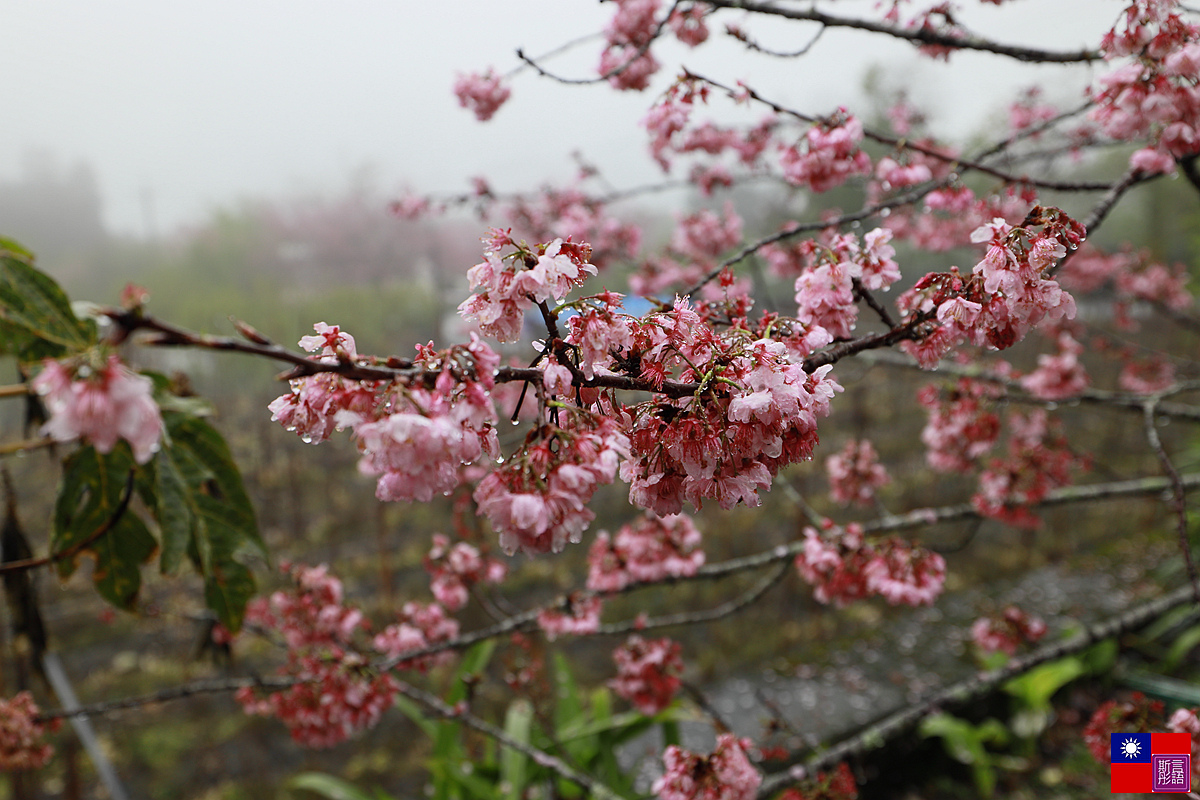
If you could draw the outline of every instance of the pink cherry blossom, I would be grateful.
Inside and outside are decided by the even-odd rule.
[[[664,774],[653,783],[651,790],[662,800],[753,800],[762,781],[762,777],[747,758],[745,751],[749,745],[740,741],[732,734],[724,733],[718,736],[715,750],[709,756],[700,756],[675,745],[669,746],[663,754]]]
[[[866,541],[860,525],[852,524],[842,528],[828,523],[824,532],[806,526],[804,547],[794,561],[799,574],[814,587],[814,595],[817,600],[842,606],[871,595],[880,595],[892,604],[922,605],[931,603],[941,594],[945,578],[945,562],[940,555],[894,538],[876,542]]]
[[[537,619],[538,625],[549,640],[553,640],[562,635],[588,635],[598,631],[603,602],[599,597],[582,595],[578,593],[569,596],[565,609],[546,609],[539,613]]]
[[[99,453],[110,453],[120,438],[128,442],[137,463],[144,464],[157,452],[163,431],[163,423],[159,409],[152,397],[152,384],[150,380],[127,369],[116,355],[111,355],[97,373],[84,366],[71,370],[61,362],[50,360],[43,361],[43,370],[30,384],[42,397],[51,419],[42,427],[42,433],[62,443],[82,438],[92,444]]]
[[[1061,333],[1058,338],[1058,353],[1054,355],[1044,354],[1038,356],[1038,368],[1020,379],[1021,386],[1036,397],[1046,400],[1059,400],[1079,394],[1090,384],[1086,371],[1078,358],[1083,352],[1083,347],[1067,333]]]
[[[354,732],[374,725],[393,701],[396,688],[393,678],[366,670],[367,659],[353,647],[355,634],[367,627],[362,611],[344,604],[342,583],[323,566],[313,568],[300,566],[290,569],[294,587],[273,593],[269,600],[253,600],[246,610],[246,622],[283,636],[288,645],[288,661],[279,671],[297,681],[293,686],[261,696],[250,687],[239,690],[236,697],[248,714],[278,717],[289,729],[294,740],[309,747],[326,748],[342,742]]]
[[[1002,652],[1012,656],[1021,644],[1038,642],[1047,632],[1046,624],[1039,617],[1028,615],[1016,606],[1008,606],[999,616],[982,617],[973,623],[971,631],[972,638],[978,647],[985,653]]]
[[[825,461],[833,499],[841,505],[869,505],[874,498],[876,489],[889,483],[891,479],[883,465],[878,462],[878,455],[869,441],[849,440],[841,452],[831,456]]]
[[[434,534],[432,548],[424,559],[423,564],[431,579],[431,589],[436,599],[449,611],[458,611],[467,604],[469,588],[478,583],[499,584],[508,572],[504,563],[481,554],[478,548],[464,541],[459,541],[451,545],[449,539],[443,534]]]
[[[666,638],[650,640],[634,635],[612,653],[618,669],[617,677],[609,681],[609,686],[620,696],[628,700],[644,715],[654,715],[668,707],[681,683],[679,676],[683,671],[683,664],[680,656],[681,648],[678,643]]]
[[[489,120],[510,97],[511,91],[490,68],[484,73],[473,73],[466,75],[459,75],[454,84],[454,91],[461,107],[470,109],[480,122]]]
[[[809,187],[816,192],[823,192],[840,185],[853,176],[870,174],[872,168],[870,157],[859,146],[863,137],[862,123],[842,108],[828,121],[812,126],[803,139],[803,152],[795,146],[784,148],[781,160],[784,178],[790,183]]]
[[[622,526],[612,541],[606,532],[599,533],[588,553],[589,571],[587,586],[589,590],[601,592],[619,591],[632,583],[661,581],[668,578],[694,575],[705,562],[705,554],[701,547],[701,535],[687,515],[656,516],[648,513],[629,525]]]
[[[526,446],[480,482],[474,493],[479,515],[486,516],[499,537],[500,548],[510,554],[519,549],[531,553],[560,552],[568,541],[575,543],[594,516],[587,504],[598,485],[610,483],[616,475],[619,458],[628,455],[628,439],[613,418],[577,409],[561,418],[562,427],[545,423],[538,428],[536,437],[526,442]]]
[[[23,691],[10,698],[0,698],[0,772],[14,772],[37,769],[45,765],[54,753],[53,747],[43,741],[46,731],[58,729],[60,721],[40,722],[36,720],[40,712],[29,691]]]
[[[995,386],[965,378],[959,380],[952,389],[942,393],[933,385],[923,387],[918,396],[920,404],[928,410],[930,415],[921,437],[927,448],[927,461],[933,469],[944,472],[959,472],[968,470],[993,447],[1000,434],[1000,418],[991,408],[991,400],[999,395]]]
[[[1012,432],[1006,457],[993,460],[979,477],[979,490],[972,498],[972,504],[979,513],[1019,527],[1032,528],[1040,524],[1040,520],[1029,508],[1042,500],[1051,489],[1069,484],[1071,468],[1086,465],[1086,461],[1076,456],[1045,410],[1038,409],[1025,416],[1014,414],[1008,419]]]

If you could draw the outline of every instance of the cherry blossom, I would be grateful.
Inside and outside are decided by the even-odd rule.
[[[58,361],[46,360],[40,373],[30,384],[42,397],[51,419],[42,426],[42,434],[61,442],[69,442],[81,438],[92,444],[99,453],[110,453],[121,438],[130,444],[136,463],[145,464],[157,453],[163,430],[161,414],[152,396],[153,385],[150,379],[132,372],[123,365],[117,356],[111,355],[98,370],[85,365],[71,368]]]
[[[480,482],[473,494],[481,515],[486,516],[499,537],[500,548],[510,554],[519,549],[531,553],[560,552],[567,542],[577,543],[594,516],[586,504],[599,485],[611,483],[616,474],[619,459],[629,453],[629,441],[614,419],[574,408],[561,418],[562,426],[547,422],[537,427],[523,448]]]
[[[980,513],[1020,527],[1036,527],[1041,520],[1028,509],[1041,501],[1052,488],[1070,483],[1070,470],[1076,466],[1086,466],[1086,462],[1074,454],[1057,426],[1043,409],[1038,409],[1025,416],[1016,413],[1009,416],[1009,424],[1012,429],[1007,457],[992,460],[979,477],[979,490],[972,498],[972,504]]]
[[[784,148],[781,160],[784,178],[791,184],[811,187],[814,192],[823,192],[842,184],[851,176],[871,174],[871,158],[859,147],[864,136],[861,122],[841,107],[830,120],[811,127],[802,140],[804,145],[803,152],[795,146]]]
[[[435,602],[427,604],[408,602],[403,605],[398,617],[400,621],[387,626],[371,640],[374,648],[396,663],[395,669],[412,669],[425,672],[437,665],[454,661],[454,652],[447,650],[433,654],[407,659],[402,658],[406,653],[422,649],[455,638],[459,631],[459,623],[447,615],[442,606]]]
[[[454,85],[454,91],[461,107],[470,109],[480,122],[489,120],[510,97],[511,91],[490,68],[484,73],[474,73],[459,76]]]
[[[588,276],[597,274],[597,268],[588,262],[591,252],[590,245],[555,240],[531,250],[518,247],[515,252],[502,258],[494,252],[485,252],[485,260],[468,271],[469,286],[477,291],[459,306],[459,313],[466,318],[475,320],[483,332],[502,341],[514,341],[520,337],[524,313],[536,304],[552,298],[561,301],[570,289],[585,282]]]
[[[682,8],[678,7],[673,11],[668,19],[668,25],[676,37],[682,42],[691,47],[698,46],[707,40],[709,32],[704,20],[707,8],[703,3],[695,2]]]
[[[252,601],[246,611],[246,623],[281,634],[288,645],[288,659],[279,672],[297,681],[288,688],[261,696],[249,686],[238,691],[236,697],[248,714],[278,717],[288,728],[294,740],[311,748],[331,747],[348,738],[354,731],[373,726],[392,704],[397,687],[391,676],[370,671],[367,658],[354,648],[354,635],[367,627],[362,611],[344,604],[342,583],[323,566],[311,567],[298,566],[290,570],[294,584],[291,590],[274,592],[269,599]]]
[[[1110,700],[1102,703],[1093,714],[1083,732],[1083,737],[1088,750],[1099,763],[1110,763],[1110,738],[1112,733],[1144,732],[1161,728],[1164,705],[1161,701],[1147,699],[1141,692],[1134,692],[1124,701]]]
[[[851,524],[842,528],[829,523],[823,533],[810,526],[804,529],[805,541],[803,550],[796,556],[795,565],[802,578],[814,586],[814,596],[822,603],[833,603],[839,606],[873,595],[883,596],[890,604],[922,605],[932,603],[941,592],[945,578],[945,561],[940,555],[893,538],[878,542],[868,542],[858,524]]]
[[[885,467],[878,462],[878,455],[869,441],[850,440],[840,452],[827,458],[826,465],[833,499],[841,505],[869,505],[874,498],[876,489],[889,483],[890,479]]]
[[[641,714],[654,715],[669,706],[681,683],[679,676],[683,670],[679,644],[667,638],[648,640],[634,634],[612,654],[618,670],[618,676],[608,683],[618,695],[630,701]]]
[[[36,719],[40,712],[29,691],[23,691],[10,698],[0,698],[0,772],[13,772],[36,769],[44,766],[54,753],[53,747],[42,740],[48,730],[56,730],[61,721],[40,722]]]
[[[630,501],[661,515],[679,513],[685,499],[698,509],[706,498],[716,499],[724,509],[740,503],[758,505],[758,491],[768,489],[776,472],[784,465],[810,459],[816,444],[816,419],[829,413],[829,401],[840,387],[829,375],[829,364],[807,374],[800,363],[793,363],[786,344],[768,339],[751,340],[742,333],[723,340],[686,302],[678,298],[671,312],[652,313],[635,324],[634,346],[642,378],[658,384],[677,369],[681,380],[700,380],[711,387],[710,396],[653,400],[636,408],[629,437],[631,457],[621,464],[621,478],[630,484]]]
[[[538,614],[537,621],[540,628],[549,640],[553,640],[562,635],[585,635],[594,633],[599,630],[601,612],[603,603],[599,597],[576,593],[570,596],[564,609],[545,609]]]
[[[996,386],[964,378],[955,383],[954,388],[943,393],[934,385],[925,386],[918,395],[919,403],[931,413],[920,438],[927,447],[927,461],[933,469],[943,472],[959,472],[971,469],[976,462],[992,448],[998,439],[1001,427],[999,416],[990,409],[990,400],[998,396]]]
[[[753,800],[763,779],[744,753],[748,746],[727,732],[718,736],[715,750],[707,756],[701,756],[674,745],[669,746],[663,754],[664,774],[654,782],[651,789],[662,800]]]
[[[808,781],[804,789],[789,788],[780,795],[780,800],[859,800],[858,787],[852,772],[846,762],[840,762],[836,769],[830,772],[818,772],[816,776]]]
[[[1047,628],[1043,620],[1035,616],[1028,615],[1016,606],[1008,606],[999,616],[982,617],[974,622],[971,629],[972,640],[986,654],[1001,652],[1012,656],[1021,644],[1037,642],[1046,634]]]
[[[660,581],[670,578],[694,575],[705,562],[705,554],[701,547],[701,536],[689,517],[681,514],[661,517],[649,513],[631,524],[622,526],[612,541],[606,532],[599,532],[589,552],[589,573],[586,588],[603,593],[619,591],[631,583]]]
[[[1036,397],[1046,400],[1059,400],[1079,394],[1091,383],[1078,357],[1083,353],[1083,347],[1067,333],[1061,333],[1058,338],[1058,351],[1056,355],[1043,354],[1038,356],[1038,368],[1020,379],[1021,386]]]
[[[500,584],[508,572],[503,562],[483,556],[477,547],[461,540],[451,545],[448,537],[443,534],[434,534],[432,548],[422,562],[431,577],[431,589],[438,602],[449,611],[457,611],[464,607],[468,600],[468,589],[478,583]]]

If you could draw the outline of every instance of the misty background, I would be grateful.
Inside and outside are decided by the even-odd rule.
[[[638,122],[681,64],[731,84],[742,78],[770,96],[808,113],[825,114],[841,103],[861,112],[864,77],[872,66],[885,86],[910,85],[914,101],[930,108],[933,131],[966,138],[1025,86],[1048,79],[1061,101],[1074,103],[1091,76],[1089,68],[1016,65],[986,54],[958,53],[949,65],[919,57],[910,46],[847,30],[830,30],[804,59],[784,62],[754,53],[715,30],[708,44],[692,52],[672,40],[654,46],[663,67],[648,92],[616,93],[604,85],[564,86],[523,71],[513,81],[513,99],[486,125],[458,106],[450,88],[457,74],[493,66],[503,74],[517,67],[516,47],[535,55],[601,30],[613,11],[609,4],[558,0],[456,0],[449,2],[283,0],[191,2],[57,0],[35,3],[1,0],[4,45],[0,49],[0,103],[6,111],[0,142],[0,225],[8,234],[46,236],[29,220],[64,202],[61,237],[82,237],[95,224],[114,234],[150,238],[170,235],[248,199],[330,196],[352,188],[389,198],[402,191],[462,191],[471,176],[486,175],[500,192],[570,179],[577,150],[619,187],[657,177]],[[962,11],[966,26],[999,39],[1067,50],[1094,43],[1120,12],[1119,0],[1017,0],[998,7],[971,0]],[[766,45],[787,49],[806,43],[817,26],[753,20],[748,29]],[[594,76],[601,42],[593,37],[546,64],[572,79]],[[838,14],[872,16],[876,0],[840,0]],[[41,195],[56,185],[70,197],[55,202]],[[99,215],[80,216],[87,196]]]

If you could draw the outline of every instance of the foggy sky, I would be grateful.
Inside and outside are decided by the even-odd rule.
[[[636,124],[680,64],[729,83],[741,79],[800,110],[816,114],[864,103],[859,87],[869,64],[887,64],[888,81],[899,85],[916,76],[914,98],[934,104],[936,129],[963,137],[983,124],[988,111],[1011,100],[1017,88],[1046,79],[1067,103],[1075,103],[1089,78],[1088,68],[1022,67],[985,54],[955,54],[949,66],[916,57],[909,46],[854,32],[830,31],[804,60],[782,61],[747,54],[733,41],[689,51],[676,44],[654,47],[664,67],[648,92],[618,94],[602,86],[568,87],[523,72],[513,84],[513,98],[489,124],[477,124],[450,93],[456,73],[494,66],[503,73],[515,67],[517,46],[535,55],[602,28],[613,7],[590,0],[208,0],[204,2],[149,0],[0,0],[0,103],[6,112],[0,135],[0,180],[14,178],[33,155],[51,155],[65,170],[82,161],[92,166],[100,185],[108,226],[123,233],[167,232],[244,198],[337,192],[358,178],[388,197],[407,185],[419,191],[462,191],[472,175],[487,175],[501,191],[570,179],[572,151],[581,150],[617,186],[643,183],[659,174],[646,153],[646,137]],[[1003,40],[1067,50],[1094,43],[1120,12],[1121,0],[1011,0],[999,9],[964,0],[967,24]],[[816,26],[750,21],[750,28],[766,42],[785,49],[808,41]],[[601,43],[592,39],[550,65],[569,77],[592,77]],[[838,14],[869,16],[875,0],[839,0]]]

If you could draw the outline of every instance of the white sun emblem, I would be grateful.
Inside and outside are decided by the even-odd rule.
[[[1120,746],[1122,754],[1129,758],[1137,757],[1140,753],[1140,745],[1137,740],[1130,738],[1122,742]]]

